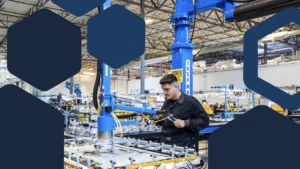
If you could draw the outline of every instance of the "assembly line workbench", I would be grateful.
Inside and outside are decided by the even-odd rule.
[[[199,141],[208,140],[209,137],[211,133],[227,123],[228,122],[210,121],[210,123],[208,127],[202,130],[200,130],[199,135]],[[155,140],[159,139],[161,132],[157,131],[158,132],[147,132],[131,133],[127,133],[123,134],[123,137],[126,137],[138,139]],[[118,137],[121,135],[119,134],[114,135]]]

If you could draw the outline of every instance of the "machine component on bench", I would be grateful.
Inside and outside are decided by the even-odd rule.
[[[162,150],[163,144],[132,139],[121,138],[110,142],[113,145],[108,145],[104,146],[97,143],[100,141],[90,140],[84,140],[75,144],[76,140],[71,140],[65,141],[65,166],[71,166],[70,163],[74,166],[88,169],[94,167],[100,167],[105,169],[112,168],[112,164],[114,167],[127,168],[134,168],[137,166],[143,167],[143,168],[148,166],[151,167],[157,166],[157,164],[161,164],[179,167],[182,166],[186,166],[187,162],[192,168],[201,164],[202,158],[198,157],[194,152],[194,150],[191,150],[184,147],[173,146],[169,145],[165,147],[165,154]],[[113,146],[113,152],[111,151]],[[157,147],[154,149],[151,147]]]
[[[199,159],[195,156],[190,156],[192,157],[187,157],[174,159],[161,161],[152,162],[143,164],[132,165],[127,167],[127,169],[136,169],[149,167],[153,166],[151,167],[159,166],[163,164],[165,165],[168,164],[176,164],[176,167],[184,167],[187,165],[183,163],[186,161],[188,161],[195,165],[196,165],[197,161],[199,161]],[[179,166],[183,164],[184,164],[183,166]]]
[[[116,100],[120,101],[121,103],[121,101],[135,103],[147,103],[144,101],[139,99],[129,96],[118,94],[114,94]]]

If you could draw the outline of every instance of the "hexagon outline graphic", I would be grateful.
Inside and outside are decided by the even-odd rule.
[[[244,63],[243,76],[244,84],[250,89],[260,94],[282,106],[286,108],[292,110],[300,108],[300,92],[293,95],[289,95],[275,86],[262,79],[258,75],[258,66],[257,62],[258,50],[258,40],[264,37],[282,27],[292,22],[296,24],[300,25],[300,10],[294,7],[289,7],[253,27],[246,32],[244,36]]]

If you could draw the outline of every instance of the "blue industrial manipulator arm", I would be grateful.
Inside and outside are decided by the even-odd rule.
[[[75,92],[78,98],[79,96],[79,99],[82,95],[82,92],[80,88],[80,84],[74,84],[73,87],[75,90]],[[71,86],[70,82],[66,82],[65,85],[66,88],[69,89],[70,89],[70,84]]]
[[[226,0],[196,0],[196,2],[193,0],[177,0],[176,3],[175,13],[172,17],[172,18],[176,18],[177,16],[175,15],[186,15],[193,18],[195,13],[197,14],[201,13],[218,8],[223,10],[224,12],[224,19],[226,20],[235,18],[234,17],[234,8],[237,6],[236,3]]]
[[[236,3],[226,0],[195,0],[197,1],[189,0],[176,0],[175,13],[171,16],[171,20],[174,24],[175,36],[175,42],[171,45],[172,55],[172,69],[182,69],[183,77],[182,75],[181,89],[185,94],[189,95],[193,95],[193,53],[194,45],[190,43],[190,34],[191,22],[194,18],[194,15],[203,12],[217,8],[223,9],[224,13],[225,20],[232,19],[234,16],[234,10]]]

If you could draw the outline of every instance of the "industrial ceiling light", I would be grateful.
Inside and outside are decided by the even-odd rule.
[[[95,73],[89,72],[83,72],[84,76],[85,75],[95,76]]]
[[[264,49],[258,49],[258,53],[260,53],[264,52]]]
[[[83,78],[81,77],[87,77],[87,78],[92,76],[86,75],[80,75],[79,77]]]
[[[197,54],[200,50],[201,49],[194,49],[193,51],[193,55]]]
[[[151,19],[146,19],[145,22],[147,24],[151,23],[155,20]]]

